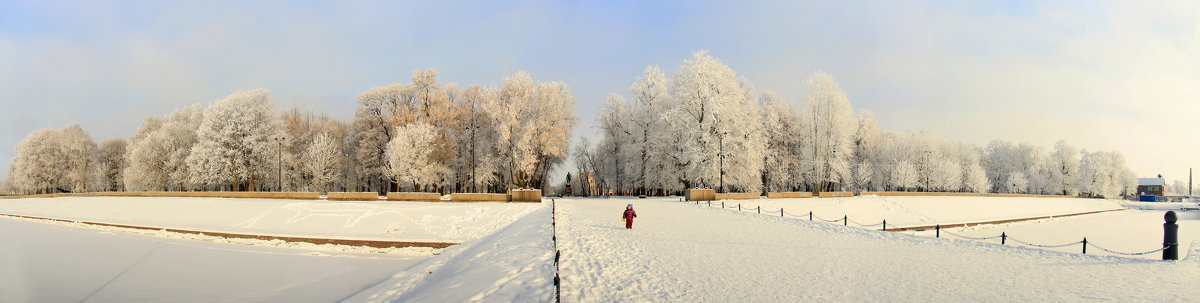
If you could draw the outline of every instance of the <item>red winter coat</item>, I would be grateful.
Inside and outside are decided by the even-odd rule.
[[[631,220],[636,217],[637,217],[636,212],[632,209],[626,209],[623,214],[623,218],[627,220]]]

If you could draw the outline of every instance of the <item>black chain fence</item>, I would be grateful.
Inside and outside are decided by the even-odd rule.
[[[970,237],[944,230],[938,224],[934,228],[938,239],[944,231],[948,235],[968,240],[983,241],[1001,239],[1001,244],[1005,244],[1009,241],[1026,246],[1042,248],[1059,248],[1077,245],[1081,245],[1081,252],[1087,255],[1087,248],[1091,247],[1114,255],[1133,256],[1138,256],[1161,252],[1172,247],[1169,243],[1160,248],[1143,252],[1124,252],[1108,249],[1090,242],[1085,238],[1080,241],[1051,245],[1039,244],[1015,239],[1002,232],[1000,235],[987,237]],[[831,223],[842,222],[844,226],[852,223],[861,227],[872,227],[881,226],[880,231],[922,231],[929,230],[929,227],[915,228],[893,227],[889,229],[886,220],[873,224],[867,224],[851,219],[846,215],[841,218],[829,220],[816,215],[811,211],[805,214],[795,214],[787,212],[783,207],[776,212],[782,217],[789,217]],[[762,215],[762,209],[761,205],[752,208],[744,207],[740,204],[727,206],[725,202],[721,201],[719,206],[723,209],[737,209],[741,211],[753,210]],[[708,201],[707,206],[713,206],[712,202]],[[697,205],[701,205],[701,202],[692,202]]]

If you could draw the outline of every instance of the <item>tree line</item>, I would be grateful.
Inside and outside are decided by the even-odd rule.
[[[64,192],[141,191],[349,191],[504,192],[512,188],[540,188],[546,183],[547,173],[563,162],[567,153],[569,135],[576,123],[574,97],[566,83],[535,81],[523,71],[506,78],[499,87],[474,84],[464,89],[437,81],[436,70],[416,70],[410,83],[399,83],[372,88],[357,97],[357,108],[352,121],[348,123],[324,115],[296,109],[278,112],[267,89],[239,91],[207,105],[187,106],[163,117],[146,117],[132,137],[105,140],[98,145],[79,125],[35,131],[19,143],[3,184],[7,192],[34,194]]]
[[[657,66],[649,66],[631,84],[628,97],[613,93],[606,98],[597,117],[601,138],[594,146],[586,137],[572,148],[567,143],[576,122],[574,97],[565,83],[536,81],[523,71],[507,77],[497,86],[442,84],[433,69],[415,71],[410,82],[374,87],[358,95],[353,120],[347,123],[322,114],[296,109],[277,111],[267,89],[239,91],[209,104],[184,107],[162,117],[146,117],[132,137],[105,140],[98,145],[79,125],[35,131],[19,143],[3,186],[6,192],[35,193],[107,191],[345,191],[504,192],[513,188],[549,188],[548,174],[571,156],[576,165],[571,185],[576,194],[676,194],[687,188],[715,188],[723,192],[812,191],[934,191],[1057,194],[1114,197],[1130,191],[1137,183],[1120,153],[1082,151],[1061,140],[1051,148],[997,141],[982,147],[939,138],[925,131],[884,132],[870,111],[855,110],[833,75],[817,71],[802,82],[807,92],[798,109],[770,90],[759,93],[750,81],[704,51],[694,53],[670,78]],[[566,184],[558,183],[554,191],[562,193]]]
[[[1134,190],[1137,179],[1118,152],[1084,152],[1060,140],[1051,150],[1033,145],[994,141],[983,147],[943,139],[923,131],[883,132],[870,111],[853,109],[843,89],[830,74],[817,71],[803,82],[807,92],[801,108],[795,108],[771,90],[756,94],[753,84],[704,51],[695,53],[669,79],[657,66],[649,66],[630,86],[628,98],[615,93],[608,96],[598,117],[601,139],[594,145],[586,139],[574,146],[575,176],[570,183],[574,192],[586,195],[617,194],[674,194],[688,188],[712,188],[725,192],[812,191],[917,191],[1052,194],[1115,197]]]

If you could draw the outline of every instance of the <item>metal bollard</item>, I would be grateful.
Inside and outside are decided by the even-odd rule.
[[[1177,216],[1174,211],[1168,211],[1164,217],[1165,223],[1163,224],[1164,230],[1164,241],[1163,245],[1167,248],[1163,250],[1163,260],[1178,260],[1178,231]]]
[[[724,210],[725,206],[724,201],[721,202],[721,206]]]
[[[938,225],[935,225],[936,234],[935,235],[936,238],[940,238],[940,224],[936,224]]]
[[[844,226],[848,226],[848,216],[846,215],[844,215],[843,222],[844,222]]]
[[[738,205],[738,210],[739,212],[743,210],[742,209],[740,202]]]
[[[781,217],[784,217],[784,208],[781,208]]]
[[[809,218],[811,222],[813,219],[813,214],[811,210],[809,213]]]
[[[1086,237],[1084,237],[1082,241],[1082,254],[1086,254],[1087,242]]]
[[[1002,231],[1001,240],[1002,240],[1001,243],[1002,245],[1006,244],[1006,239],[1007,237],[1005,233],[1003,232]]]
[[[886,219],[884,219],[882,225],[882,229],[880,230],[885,231],[887,230],[886,225],[887,227],[886,223]]]

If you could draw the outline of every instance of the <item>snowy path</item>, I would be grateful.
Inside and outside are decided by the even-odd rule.
[[[559,201],[559,243],[562,254],[563,300],[569,302],[650,301],[705,302],[751,301],[1030,301],[1115,299],[1121,301],[1182,301],[1200,297],[1200,289],[1184,286],[1192,281],[1200,280],[1200,265],[1193,261],[1166,262],[1083,255],[872,231],[856,228],[697,206],[668,200],[570,199]],[[626,203],[634,203],[639,215],[632,231],[624,229],[618,216]]]
[[[318,253],[302,250],[215,243],[109,232],[7,218],[0,219],[0,274],[0,302],[136,302],[159,301],[204,302],[330,302],[343,299],[429,257],[400,257],[389,255]]]

